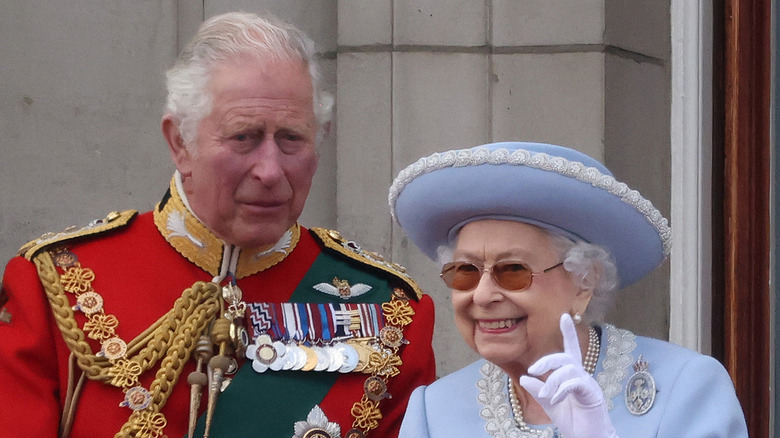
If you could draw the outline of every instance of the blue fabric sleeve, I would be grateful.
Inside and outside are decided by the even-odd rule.
[[[675,438],[679,437],[694,438],[698,437],[717,438],[747,438],[748,434],[744,416],[729,376],[721,364],[713,358],[705,355],[695,355],[683,365],[671,388],[673,393],[664,409],[658,431],[658,438]]]
[[[420,386],[414,390],[410,398],[400,430],[399,438],[429,438],[425,401],[425,394],[426,386]]]

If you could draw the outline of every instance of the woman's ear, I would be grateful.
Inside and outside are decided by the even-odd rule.
[[[161,129],[169,148],[169,152],[174,163],[182,176],[188,176],[190,172],[191,151],[186,146],[180,132],[178,124],[173,115],[167,114],[162,118]]]
[[[577,293],[574,298],[574,302],[572,306],[572,314],[580,313],[581,315],[585,313],[593,296],[593,289],[589,288],[581,288]]]
[[[592,262],[590,268],[580,283],[580,288],[575,297],[576,306],[582,306],[576,309],[581,309],[583,314],[589,305],[594,293],[595,288],[598,287],[602,273],[602,271],[599,266]]]

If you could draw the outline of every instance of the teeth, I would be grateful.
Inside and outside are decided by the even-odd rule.
[[[484,322],[480,322],[481,326],[486,329],[500,329],[509,327],[515,324],[520,320],[516,319],[508,319],[506,320],[496,321]]]

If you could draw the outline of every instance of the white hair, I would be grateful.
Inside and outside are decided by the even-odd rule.
[[[584,323],[602,322],[606,314],[613,304],[619,281],[615,260],[608,250],[601,246],[583,241],[573,241],[567,237],[546,230],[553,245],[559,249],[564,269],[569,272],[574,282],[579,288],[592,290],[592,296],[586,311],[582,316]]]
[[[312,81],[314,113],[320,128],[331,120],[333,97],[323,89],[322,79],[313,41],[299,29],[269,14],[263,17],[254,14],[239,12],[232,12],[213,17],[202,23],[197,33],[180,54],[173,67],[166,72],[168,93],[165,110],[174,117],[185,145],[195,144],[197,137],[197,125],[211,110],[213,96],[208,92],[207,85],[213,70],[219,64],[247,54],[271,60],[299,60],[307,64]],[[318,129],[318,143],[321,138],[322,129]]]

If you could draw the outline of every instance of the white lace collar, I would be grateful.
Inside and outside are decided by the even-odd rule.
[[[485,429],[490,436],[498,438],[522,438],[527,437],[540,438],[552,438],[560,436],[552,426],[536,428],[530,433],[525,433],[518,428],[514,420],[508,396],[507,376],[497,365],[486,361],[480,370],[482,377],[476,383],[478,390],[477,399],[481,406],[480,417],[486,421]],[[606,346],[600,353],[595,377],[604,392],[610,412],[614,405],[612,400],[623,392],[622,384],[628,373],[630,366],[634,361],[632,354],[636,347],[635,336],[631,331],[616,328],[609,324],[603,324],[602,329],[601,343]]]

